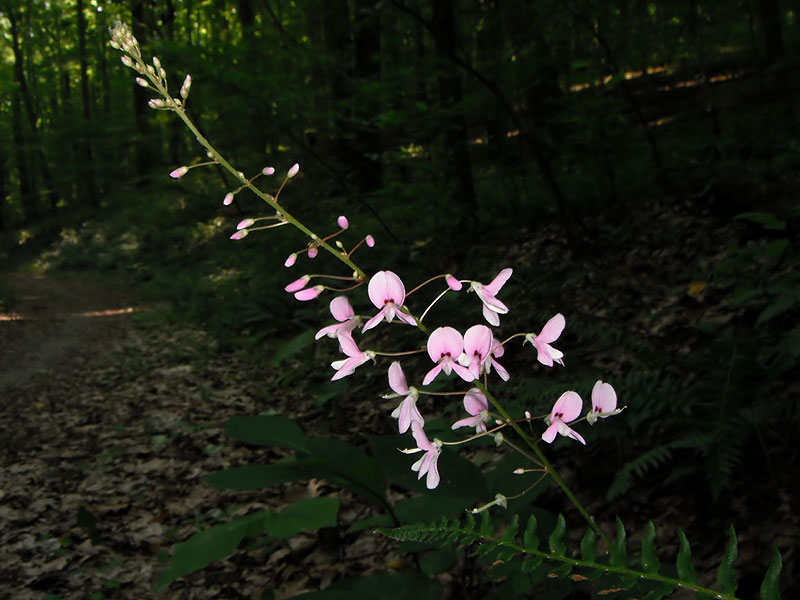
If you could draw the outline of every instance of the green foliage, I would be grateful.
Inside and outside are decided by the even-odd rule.
[[[590,528],[580,542],[580,558],[575,558],[565,541],[566,526],[563,516],[559,515],[554,528],[548,535],[549,552],[540,550],[535,516],[529,519],[520,540],[517,536],[516,524],[496,532],[488,511],[484,511],[477,526],[474,518],[469,514],[462,520],[449,521],[444,519],[430,525],[414,524],[391,528],[382,528],[377,531],[393,539],[405,542],[418,542],[443,548],[458,547],[468,548],[472,555],[496,561],[511,561],[515,557],[524,556],[520,569],[532,578],[527,584],[532,585],[540,565],[548,563],[547,572],[564,578],[577,569],[591,581],[602,581],[605,586],[609,576],[615,576],[614,588],[633,590],[649,600],[656,600],[669,596],[678,586],[699,594],[729,600],[733,600],[736,586],[733,567],[736,557],[735,535],[732,528],[718,573],[719,591],[697,585],[688,542],[683,532],[679,531],[679,550],[675,568],[678,574],[677,578],[660,574],[661,565],[656,553],[655,528],[652,522],[648,524],[640,551],[641,571],[628,566],[625,547],[626,532],[622,523],[617,517],[617,533],[605,562],[597,559],[597,539]],[[780,554],[775,551],[762,586],[762,599],[780,598],[777,585],[780,568]]]
[[[195,534],[186,541],[177,545],[168,567],[161,575],[157,588],[163,589],[177,578],[203,568],[212,562],[223,559],[233,553],[245,538],[254,538],[266,535],[278,538],[288,538],[300,532],[336,525],[339,503],[338,499],[330,497],[320,497],[300,501],[286,507],[279,512],[268,510],[235,519],[227,523],[210,527]]]

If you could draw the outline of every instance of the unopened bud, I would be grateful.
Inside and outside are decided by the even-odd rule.
[[[531,412],[526,410],[524,414],[525,414],[526,419],[530,420],[532,417]]]
[[[226,206],[230,205],[233,201],[234,197],[234,195],[232,192],[228,192],[225,196],[223,200],[223,204]]]
[[[449,288],[454,291],[460,291],[463,287],[461,282],[451,274],[446,274],[446,282]]]
[[[518,468],[513,471],[513,474],[517,475],[521,475],[525,473],[527,471],[523,468]]]
[[[125,55],[121,55],[121,61],[126,67],[133,68],[134,64],[132,60],[129,56]]]
[[[314,259],[318,254],[318,247],[316,246],[310,246],[307,253],[309,259]]]
[[[287,258],[284,263],[284,266],[288,268],[294,265],[297,259],[297,254],[295,253],[291,253]]]
[[[262,169],[262,174],[269,176],[270,175],[274,174],[275,170],[274,167],[266,167]]]
[[[504,439],[502,432],[498,432],[494,434],[493,435],[496,446],[500,446],[503,443]]]
[[[237,224],[237,230],[241,230],[251,226],[255,223],[254,219],[250,218],[248,218],[241,221]]]
[[[152,99],[148,101],[148,106],[154,109],[159,109],[164,107],[165,103],[163,100],[159,99]]]
[[[188,169],[189,168],[185,166],[181,166],[170,173],[170,177],[177,179],[181,177],[187,173]]]
[[[336,240],[335,243],[335,244],[339,249],[344,250],[344,246],[340,240]]]
[[[344,216],[343,215],[338,217],[337,222],[337,223],[341,229],[345,229],[349,228],[349,223],[348,219]]]
[[[311,288],[304,289],[295,293],[294,295],[297,300],[303,301],[307,301],[315,299],[324,289],[324,286],[318,285]]]
[[[294,177],[299,171],[300,167],[299,168],[299,164],[295,163],[289,170],[287,173],[287,177],[290,178]]]
[[[365,239],[367,247],[374,247],[375,245],[375,240],[373,236],[371,235],[367,235]]]
[[[157,59],[159,58],[155,56],[152,58],[152,62],[156,69],[161,68],[161,64],[159,59]]]
[[[285,286],[285,291],[289,293],[293,293],[298,291],[304,288],[310,280],[310,275],[305,275]]]
[[[190,90],[192,81],[190,75],[187,75],[184,81],[180,90],[180,94],[183,99],[187,98]]]
[[[246,229],[242,229],[238,231],[231,235],[229,239],[236,240],[240,240],[244,238],[248,235],[249,231]]]
[[[144,79],[140,77],[136,78],[136,83],[142,87],[146,88],[150,86],[149,85],[148,82]]]

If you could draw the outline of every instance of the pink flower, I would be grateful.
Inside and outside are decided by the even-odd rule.
[[[431,360],[437,363],[426,375],[423,381],[423,385],[429,385],[442,370],[448,376],[453,369],[463,379],[468,382],[473,381],[477,377],[457,362],[464,348],[462,335],[452,327],[440,327],[433,331],[429,337],[427,345],[427,350]]]
[[[317,340],[325,336],[332,338],[337,337],[340,332],[343,333],[349,332],[356,327],[357,323],[354,311],[346,296],[336,296],[330,303],[330,311],[335,320],[340,323],[327,326],[321,329],[316,333],[315,338]]]
[[[433,442],[429,441],[423,429],[422,425],[415,421],[411,423],[412,434],[419,447],[411,451],[413,452],[425,451],[424,456],[414,463],[411,468],[414,471],[418,472],[418,480],[427,474],[426,485],[428,489],[433,489],[437,487],[440,481],[440,476],[438,470],[438,460],[441,453],[441,441],[435,438]]]
[[[595,384],[592,391],[592,408],[586,417],[587,421],[593,425],[598,418],[606,418],[618,414],[622,410],[617,408],[617,397],[614,388],[609,384],[598,380]]]
[[[344,216],[343,215],[338,217],[337,222],[338,226],[342,229],[348,229],[349,227],[349,223],[348,219]]]
[[[495,297],[500,290],[513,273],[513,269],[507,268],[501,271],[489,284],[484,284],[474,281],[471,282],[470,289],[476,293],[483,304],[483,314],[487,321],[494,326],[498,326],[500,322],[498,314],[507,314],[510,311],[506,305]]]
[[[415,319],[400,310],[405,298],[405,288],[399,277],[391,271],[380,271],[371,278],[368,287],[368,295],[375,307],[380,309],[378,313],[366,322],[361,332],[363,332],[373,328],[384,319],[390,323],[396,315],[402,321],[411,325],[416,325]]]
[[[451,429],[455,429],[466,426],[474,426],[476,429],[476,433],[487,432],[486,423],[490,419],[488,411],[488,401],[484,394],[478,388],[471,388],[464,397],[463,402],[465,410],[472,416],[458,421],[452,425]]]
[[[348,358],[335,361],[330,364],[337,371],[330,380],[334,381],[340,379],[353,373],[357,367],[374,358],[374,353],[370,351],[363,352],[358,348],[349,331],[339,333],[338,338],[341,350]]]
[[[538,335],[530,334],[525,334],[525,342],[529,342],[537,349],[537,360],[544,365],[552,367],[555,362],[563,366],[563,353],[550,345],[550,343],[555,341],[561,334],[565,326],[565,319],[563,315],[559,313],[549,320]]]
[[[400,395],[407,395],[401,403],[390,415],[398,420],[399,433],[404,433],[408,430],[412,423],[417,422],[421,425],[424,425],[424,420],[417,408],[416,404],[418,397],[418,390],[407,385],[405,376],[399,362],[395,361],[390,366],[388,371],[389,381],[389,385],[394,392]]]
[[[366,245],[371,248],[375,246],[375,240],[373,236],[371,235],[367,235],[365,239]]]
[[[494,338],[490,329],[484,325],[476,325],[467,330],[464,336],[464,352],[459,359],[459,363],[469,369],[476,379],[483,373],[490,373],[493,365],[498,374],[504,381],[508,381],[510,377],[506,369],[496,361],[493,357],[503,356],[504,350]]]
[[[554,405],[547,419],[549,425],[542,435],[542,439],[548,443],[553,443],[557,433],[563,436],[567,436],[580,442],[585,445],[586,443],[583,437],[565,424],[574,420],[579,416],[582,406],[582,400],[576,392],[572,391],[567,391],[560,396]]]

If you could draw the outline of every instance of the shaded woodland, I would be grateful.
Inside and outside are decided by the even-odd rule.
[[[239,184],[218,166],[197,168],[175,181],[169,171],[207,159],[173,114],[148,108],[149,91],[138,85],[109,44],[109,29],[118,19],[129,23],[148,60],[157,55],[176,94],[187,73],[194,80],[187,112],[214,146],[248,176],[270,165],[282,174],[296,162],[302,169],[281,194],[285,203],[311,227],[325,229],[342,213],[360,234],[372,233],[379,245],[359,258],[368,273],[391,267],[410,281],[447,271],[487,281],[503,267],[515,268],[508,286],[509,331],[523,331],[561,311],[566,317],[567,370],[547,373],[524,352],[506,354],[508,408],[545,410],[566,385],[586,395],[597,378],[612,382],[626,410],[616,421],[587,435],[591,454],[564,443],[551,456],[604,527],[627,514],[632,538],[640,539],[650,518],[672,536],[678,526],[687,531],[701,568],[714,569],[732,522],[745,560],[737,569],[740,598],[755,598],[773,545],[783,554],[782,588],[788,599],[799,589],[800,508],[793,484],[798,466],[800,323],[800,137],[800,7],[786,0],[703,1],[407,0],[165,0],[0,0],[0,264],[3,272],[49,273],[114,289],[156,308],[143,325],[160,342],[134,344],[135,366],[125,352],[109,353],[114,384],[155,373],[159,385],[132,387],[128,397],[164,391],[164,374],[180,367],[177,388],[203,401],[202,419],[215,433],[195,449],[166,417],[151,435],[164,436],[139,455],[200,457],[210,468],[266,459],[225,436],[222,424],[233,414],[280,414],[297,419],[305,432],[337,437],[377,453],[369,435],[388,435],[394,426],[385,413],[385,366],[332,385],[327,367],[336,349],[314,345],[313,333],[330,319],[326,303],[296,303],[282,288],[297,275],[281,266],[304,242],[295,231],[255,232],[237,243],[228,239],[239,220],[268,213],[260,200],[244,191],[227,207],[222,198]],[[289,598],[308,554],[347,554],[368,531],[328,527],[280,564],[269,545],[260,564],[251,552],[208,567],[222,579],[180,579],[168,588],[175,597],[200,597],[203,586],[227,597],[257,597],[253,587],[226,587],[239,567],[258,575],[256,589]],[[461,555],[420,563],[418,547],[402,553],[405,566],[463,597],[514,597],[508,572],[473,578]],[[63,576],[29,577],[21,587],[15,566],[0,584],[0,597],[80,597],[95,588],[79,586],[65,561]],[[49,525],[54,538],[103,527],[104,512],[88,498],[57,513],[61,522]],[[509,513],[575,514],[555,490],[543,486],[509,507]],[[310,590],[376,570],[355,561],[329,577],[318,571],[303,583]],[[0,313],[10,314],[24,302],[17,283],[0,279]],[[6,419],[4,468],[26,460],[10,419]],[[33,393],[30,382],[3,376],[8,408]],[[365,519],[380,519],[380,509],[363,512],[338,486],[323,481],[320,496],[336,496]],[[0,320],[0,341],[15,349],[27,330]],[[519,597],[546,589],[553,599],[580,592],[537,581]],[[146,441],[152,432],[141,411],[121,412]],[[30,499],[11,487],[3,503],[20,512]],[[272,486],[269,506],[279,506],[295,488]],[[78,404],[100,420],[103,393]],[[216,393],[235,380],[230,413]],[[185,348],[146,357],[182,338],[185,327]],[[106,515],[106,532],[120,528],[119,511]],[[163,475],[165,502],[181,493]],[[26,416],[26,431],[36,438],[36,420]],[[245,506],[254,497],[239,491],[234,501]],[[663,558],[673,561],[677,548],[666,543]],[[148,507],[156,507],[159,489],[151,489]],[[168,551],[162,538],[148,547]],[[494,495],[499,475],[484,488]],[[455,416],[456,401],[441,410]]]

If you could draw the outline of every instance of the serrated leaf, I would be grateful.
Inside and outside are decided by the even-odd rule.
[[[675,586],[669,583],[662,583],[660,586],[650,591],[644,596],[643,600],[660,600],[665,597],[670,595],[675,590]]]
[[[531,573],[541,565],[543,561],[543,558],[539,556],[530,556],[523,560],[521,569],[525,573]]]
[[[539,541],[537,533],[537,521],[535,516],[532,513],[527,523],[525,531],[523,535],[523,543],[527,551],[528,550],[537,550],[539,545]]]
[[[760,587],[760,592],[761,600],[780,600],[780,588],[779,583],[782,564],[782,557],[775,544],[773,546],[773,555],[763,581]]]
[[[596,545],[596,535],[593,529],[589,528],[581,539],[580,545],[582,560],[589,562],[594,562],[597,554]]]
[[[566,545],[564,541],[564,536],[566,532],[566,525],[563,515],[559,514],[557,518],[555,527],[548,539],[549,548],[551,553],[557,556],[564,556],[566,552]]]
[[[504,542],[513,543],[516,537],[519,528],[518,517],[517,515],[514,515],[511,522],[502,535],[500,539]]]
[[[655,527],[652,521],[649,521],[643,538],[641,560],[643,570],[647,573],[657,573],[660,565],[657,556],[655,545],[656,534]]]
[[[480,524],[478,528],[478,533],[484,536],[490,536],[492,532],[492,527],[491,518],[488,510],[484,510],[486,511],[481,512]]]
[[[696,573],[692,565],[690,544],[683,531],[679,528],[678,532],[679,542],[679,546],[676,564],[678,575],[681,580],[691,583],[695,583],[696,579]]]
[[[733,525],[730,525],[728,540],[722,561],[717,571],[717,582],[722,592],[726,594],[733,594],[737,588],[734,565],[737,555],[737,540]]]
[[[475,521],[474,517],[471,512],[468,512],[467,511],[463,528],[467,530],[474,530],[475,525]]]
[[[627,567],[626,546],[626,535],[624,526],[618,516],[616,519],[617,533],[611,547],[609,562],[612,566],[625,568]]]

